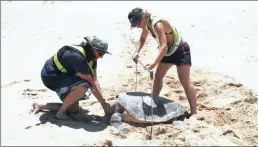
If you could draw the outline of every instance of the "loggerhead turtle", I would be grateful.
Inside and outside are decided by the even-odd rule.
[[[166,123],[174,120],[178,118],[180,119],[184,119],[185,118],[187,114],[187,110],[181,105],[177,102],[161,97],[153,97],[153,99],[152,99],[151,94],[142,92],[126,92],[118,95],[117,95],[115,100],[109,101],[110,104],[114,111],[115,112],[111,115],[109,123],[112,127],[113,126],[123,133],[127,132],[123,122],[144,123]],[[152,101],[153,115],[153,117],[151,113],[151,101]]]

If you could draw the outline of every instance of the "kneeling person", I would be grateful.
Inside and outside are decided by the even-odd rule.
[[[79,101],[81,99],[90,87],[92,92],[99,102],[106,113],[110,113],[110,104],[106,103],[101,93],[101,89],[97,77],[97,60],[103,57],[105,53],[111,54],[107,51],[108,47],[108,43],[95,36],[88,36],[83,39],[82,43],[78,45],[64,46],[55,54],[49,59],[45,63],[42,69],[41,74],[42,81],[45,86],[51,90],[56,92],[59,97],[63,103],[47,103],[46,105],[42,105],[35,103],[33,105],[33,113],[35,114],[42,110],[57,111],[56,118],[61,119],[70,119],[65,112],[80,112]]]

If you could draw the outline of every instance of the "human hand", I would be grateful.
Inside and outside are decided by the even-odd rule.
[[[139,57],[139,53],[137,52],[135,52],[132,59],[133,59],[133,60],[137,65],[137,61]]]
[[[104,110],[105,114],[112,114],[113,112],[113,110],[110,104],[106,102],[105,101],[102,105],[102,107]]]
[[[153,63],[153,64],[148,65],[147,69],[148,67],[148,70],[151,70],[156,67],[157,63]]]

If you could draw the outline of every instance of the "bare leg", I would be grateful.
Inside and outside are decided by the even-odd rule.
[[[32,113],[35,114],[36,114],[41,111],[51,111],[56,112],[61,108],[62,104],[63,103],[51,103],[43,104],[33,103],[32,107],[33,105]],[[80,111],[79,102],[77,102],[75,103],[69,107],[68,112],[78,112]]]
[[[69,119],[69,118],[66,114],[66,112],[70,106],[71,106],[76,102],[78,102],[81,97],[86,93],[87,89],[86,87],[82,86],[74,86],[65,98],[62,105],[58,111],[56,115],[57,118],[60,119]]]
[[[153,87],[153,91],[152,92],[154,96],[159,96],[161,90],[163,86],[163,79],[168,70],[172,67],[173,64],[167,63],[159,63],[159,64],[156,71],[155,76]]]
[[[33,103],[32,107],[33,105],[32,113],[35,114],[36,114],[41,111],[58,111],[58,108],[60,108],[62,104],[60,103],[49,103],[45,104]]]
[[[196,94],[195,90],[191,82],[190,81],[190,66],[188,65],[181,65],[183,66],[178,66],[177,69],[179,79],[184,89],[184,90],[189,102],[191,111],[191,114],[195,114],[197,113],[196,110],[197,105]]]

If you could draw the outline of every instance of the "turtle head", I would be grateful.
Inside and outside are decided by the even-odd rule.
[[[114,99],[114,100],[107,101],[108,104],[110,104],[110,109],[111,107],[112,113],[111,114],[115,113],[117,109],[118,105],[118,99]]]
[[[106,113],[104,117],[104,122],[105,124],[109,124],[111,117],[117,110],[118,106],[118,100],[116,99],[112,100],[106,102],[110,105],[111,111],[112,109],[111,113],[106,114],[108,113]]]

